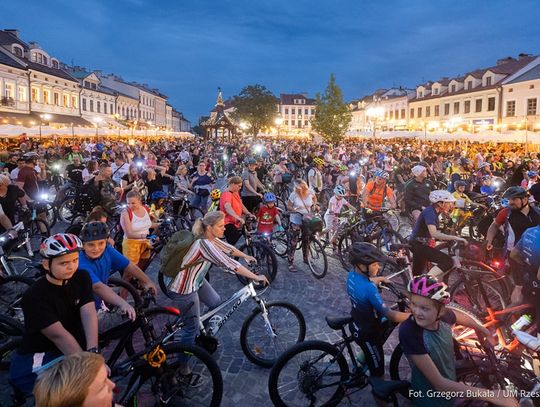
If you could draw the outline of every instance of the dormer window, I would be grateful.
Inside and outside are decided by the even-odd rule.
[[[456,92],[456,86],[454,83],[451,87],[451,91],[452,93]]]
[[[57,60],[53,59],[51,61],[52,63],[52,67],[56,69],[59,69],[59,62]]]
[[[19,57],[23,57],[24,50],[23,49],[20,45],[16,44],[13,44],[12,46],[12,50],[13,54]]]
[[[424,97],[424,92],[423,91],[419,91],[419,97],[422,98]]]
[[[493,77],[489,76],[487,77],[486,78],[486,86],[491,86],[492,82],[492,78]]]
[[[432,91],[433,95],[438,95],[439,93],[439,89],[437,88],[433,88]]]
[[[467,81],[467,90],[473,89],[472,88],[473,82],[471,81]]]

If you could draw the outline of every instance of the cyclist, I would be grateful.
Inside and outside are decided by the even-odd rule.
[[[113,391],[116,385],[108,378],[109,372],[104,359],[101,355],[88,352],[81,352],[67,357],[45,371],[37,380],[34,392],[36,407],[55,407],[74,406],[89,407],[106,406],[121,407],[113,402]]]
[[[89,274],[83,271],[78,272],[79,252],[82,248],[82,243],[76,235],[58,233],[44,240],[40,247],[40,253],[43,258],[42,265],[47,274],[35,282],[23,295],[22,303],[25,325],[22,342],[11,362],[10,367],[11,382],[17,390],[26,396],[31,393],[38,372],[65,355],[73,354],[85,349],[97,351],[98,339],[97,318]]]
[[[412,315],[399,327],[399,341],[412,367],[411,392],[415,406],[437,407],[454,406],[453,401],[444,396],[438,397],[430,396],[430,391],[435,391],[460,394],[467,394],[466,398],[478,398],[502,406],[518,406],[517,400],[508,397],[501,392],[487,392],[483,389],[472,387],[456,381],[456,375],[452,326],[457,323],[475,329],[480,339],[484,337],[493,344],[494,339],[490,332],[484,327],[477,324],[468,316],[445,308],[451,299],[446,284],[429,275],[420,275],[413,278],[409,283],[410,301]],[[494,393],[496,397],[489,396]]]
[[[443,214],[448,215],[452,210],[456,200],[452,194],[445,190],[435,190],[430,193],[429,198],[431,205],[424,209],[421,213],[413,228],[410,239],[412,247],[413,259],[413,275],[423,274],[426,262],[430,261],[437,264],[438,268],[432,269],[433,273],[445,272],[449,270],[453,267],[453,262],[450,256],[435,248],[435,240],[453,241],[456,240],[465,244],[468,242],[463,238],[445,234],[438,230],[439,226],[439,215]]]
[[[384,303],[378,291],[377,285],[382,282],[387,282],[386,277],[378,277],[379,269],[379,263],[390,260],[372,244],[364,242],[354,242],[349,253],[349,261],[353,266],[353,270],[349,271],[347,281],[347,291],[352,305],[351,314],[353,321],[349,326],[356,342],[361,348],[365,356],[367,365],[370,371],[371,376],[382,377],[384,373],[384,356],[383,347],[389,327],[389,321],[399,323],[406,320],[411,314],[389,309]]]
[[[127,310],[126,304],[121,303],[115,298],[109,298],[111,293],[105,292],[110,274],[119,271],[123,276],[124,280],[129,281],[134,278],[140,281],[143,287],[149,290],[155,295],[157,294],[157,289],[155,285],[147,275],[138,267],[109,244],[108,243],[109,230],[106,222],[89,222],[83,226],[80,236],[83,243],[83,251],[80,257],[80,263],[79,268],[88,272],[92,282],[94,290],[98,296],[113,304],[118,305],[123,309]],[[96,305],[98,309],[101,307],[101,302],[96,298]],[[106,297],[100,296],[104,291]]]
[[[263,196],[263,204],[260,208],[256,216],[258,221],[257,228],[257,232],[261,234],[267,233],[268,234],[272,234],[275,223],[282,231],[281,220],[279,214],[278,208],[276,206],[277,199],[273,192],[266,192]]]
[[[389,177],[389,173],[378,168],[374,173],[374,180],[367,181],[362,194],[362,199],[364,206],[373,211],[381,211],[386,200],[389,202],[392,208],[396,208],[397,206],[393,190],[386,184]]]
[[[332,244],[334,253],[337,251],[337,235],[339,223],[339,216],[343,208],[346,207],[355,212],[357,210],[344,198],[346,195],[346,191],[343,185],[337,185],[334,189],[334,195],[330,199],[328,203],[328,207],[324,216],[324,221],[327,228],[322,232],[328,234],[328,239]]]
[[[313,160],[313,166],[308,172],[308,186],[317,194],[322,191],[323,187],[323,179],[322,170],[324,166],[324,160],[316,156]]]
[[[233,245],[237,243],[241,236],[241,232],[240,230],[245,221],[243,215],[249,216],[250,214],[249,210],[243,203],[239,192],[242,187],[242,178],[238,176],[233,176],[228,179],[228,189],[221,194],[219,206],[219,210],[225,214],[225,237],[228,243]]]
[[[423,210],[430,205],[429,196],[430,192],[434,189],[431,183],[427,178],[428,176],[428,172],[427,168],[421,165],[415,165],[411,170],[413,178],[406,183],[404,187],[404,199],[406,212],[412,217],[413,223],[415,223]]]
[[[225,228],[224,215],[222,211],[209,212],[202,218],[197,219],[193,227],[193,233],[197,238],[183,258],[180,271],[170,286],[170,291],[176,294],[176,298],[183,313],[187,325],[180,331],[180,339],[182,343],[193,344],[198,333],[201,306],[201,302],[211,309],[219,304],[221,300],[219,295],[204,277],[208,272],[211,265],[217,266],[227,271],[232,272],[253,280],[268,284],[267,277],[254,274],[231,257],[242,257],[249,263],[255,262],[254,258],[240,251],[233,246],[221,240],[224,236]],[[183,366],[182,375],[191,373],[188,366]],[[191,383],[194,387],[198,383]]]
[[[486,242],[486,250],[493,250],[493,241],[496,236],[499,229],[503,227],[505,238],[505,247],[507,252],[511,251],[515,243],[520,240],[526,229],[540,225],[540,211],[529,205],[529,201],[528,192],[521,187],[513,186],[504,191],[503,199],[508,199],[508,207],[503,209],[499,212],[487,231]]]
[[[210,194],[211,203],[208,209],[208,212],[219,210],[221,194],[221,190],[216,188],[211,191]]]

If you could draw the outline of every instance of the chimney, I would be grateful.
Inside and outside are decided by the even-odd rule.
[[[40,45],[36,42],[32,41],[33,42],[29,42],[29,44],[30,48],[34,48],[41,49]]]
[[[20,33],[18,29],[5,29],[4,31],[9,33],[16,37],[18,39],[20,39]]]
[[[502,58],[498,60],[497,59],[496,65],[498,66],[502,64],[509,63],[507,62],[515,61],[515,59],[509,56],[508,57]]]
[[[521,59],[527,58],[532,56],[532,54],[524,53],[520,53],[518,56],[518,60],[523,60]]]

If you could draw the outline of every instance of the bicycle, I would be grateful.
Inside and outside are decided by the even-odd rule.
[[[353,335],[346,331],[345,326],[354,321],[351,316],[332,318],[326,316],[326,321],[329,327],[336,331],[341,331],[341,340],[334,343],[313,340],[300,343],[289,349],[279,357],[270,373],[268,387],[271,400],[277,406],[305,405],[316,406],[335,406],[345,397],[363,389],[370,383],[370,379],[366,373],[367,367],[358,361],[353,351],[352,343],[355,339]],[[405,394],[410,384],[405,381],[389,383],[383,383],[382,379],[370,378],[374,395],[382,397],[397,404],[396,393]],[[390,284],[381,284],[380,287],[387,290],[397,297],[397,302],[394,307],[403,312],[407,307],[408,300],[402,293]],[[390,324],[383,335],[385,342],[397,324]],[[382,387],[389,391],[381,391]]]
[[[240,342],[243,352],[250,361],[260,366],[269,367],[275,362],[277,355],[291,344],[303,341],[305,337],[306,327],[305,320],[300,310],[295,306],[287,302],[267,302],[260,297],[266,290],[265,288],[258,294],[252,281],[216,307],[200,316],[200,334],[197,342],[212,354],[217,348],[218,342],[215,336],[221,328],[240,306],[249,299],[253,299],[257,306],[245,320],[240,333]],[[229,307],[228,311],[221,317],[217,314]],[[174,295],[167,290],[166,295],[174,300]]]

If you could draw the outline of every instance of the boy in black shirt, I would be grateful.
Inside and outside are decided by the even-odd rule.
[[[60,360],[65,355],[73,354],[83,350],[97,351],[98,337],[97,319],[90,277],[85,271],[77,272],[79,261],[79,252],[82,248],[82,243],[76,235],[59,233],[48,238],[41,244],[40,251],[44,259],[42,265],[48,273],[35,282],[23,295],[22,302],[25,324],[22,342],[11,363],[10,370],[11,383],[15,388],[26,395],[31,393],[38,373]]]

